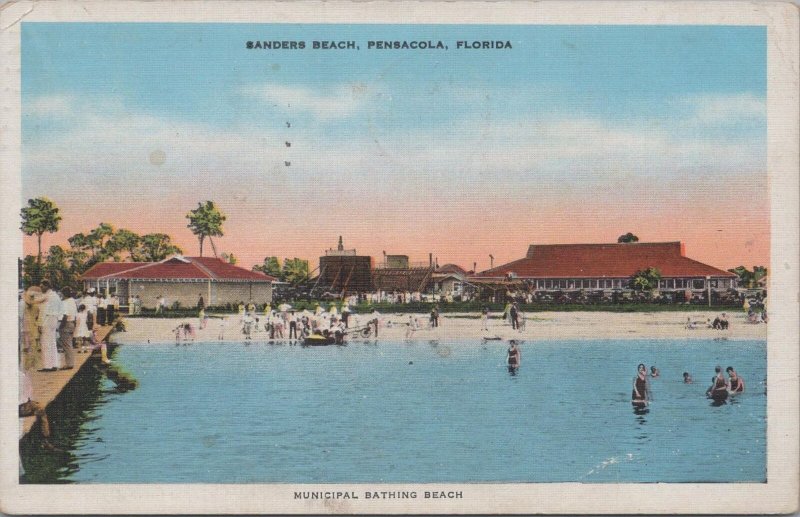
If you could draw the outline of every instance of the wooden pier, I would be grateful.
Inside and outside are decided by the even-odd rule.
[[[47,408],[76,374],[89,360],[95,354],[100,354],[99,350],[88,353],[79,353],[75,350],[75,367],[70,370],[61,370],[50,372],[42,372],[34,370],[27,373],[31,379],[33,395],[32,399]],[[36,420],[36,416],[20,417],[20,439],[26,436],[33,426]],[[111,324],[99,328],[97,332],[98,343],[104,341],[114,328]],[[59,353],[63,365],[63,353]]]

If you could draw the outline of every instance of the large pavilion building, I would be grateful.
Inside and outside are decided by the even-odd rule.
[[[524,258],[481,272],[472,277],[471,281],[510,283],[523,281],[535,290],[554,291],[583,290],[619,290],[630,289],[631,278],[638,272],[651,267],[656,268],[661,276],[658,289],[662,291],[721,291],[737,287],[737,275],[686,257],[684,244],[680,242],[659,243],[568,244],[540,245],[530,245]]]
[[[80,277],[85,290],[93,288],[98,292],[116,293],[122,306],[127,306],[130,297],[138,296],[143,307],[155,307],[158,298],[163,295],[170,306],[177,301],[182,307],[195,307],[201,295],[205,304],[210,306],[241,302],[268,303],[272,301],[272,284],[276,279],[262,273],[245,269],[213,257],[192,257],[174,256],[159,262],[106,262],[95,264]]]

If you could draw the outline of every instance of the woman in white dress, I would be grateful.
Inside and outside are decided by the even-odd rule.
[[[88,311],[85,305],[81,304],[78,308],[78,312],[76,318],[76,323],[74,337],[80,353],[85,353],[87,350],[86,343],[91,334],[87,324]]]

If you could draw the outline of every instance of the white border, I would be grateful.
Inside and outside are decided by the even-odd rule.
[[[798,144],[800,137],[798,126],[798,8],[790,3],[712,2],[447,2],[295,2],[193,1],[123,2],[76,1],[7,3],[0,11],[0,121],[1,222],[0,279],[2,366],[0,373],[0,407],[14,407],[16,388],[16,350],[7,344],[16,342],[16,256],[22,256],[18,225],[20,205],[20,21],[133,22],[341,23],[612,24],[666,25],[678,24],[766,25],[768,29],[768,164],[771,198],[770,324],[768,331],[768,483],[760,484],[584,484],[579,483],[431,485],[379,485],[381,490],[462,490],[463,500],[294,501],[293,490],[325,490],[325,485],[18,485],[18,421],[14,411],[0,411],[0,511],[10,513],[274,513],[282,514],[341,513],[403,514],[412,513],[510,514],[521,513],[717,513],[792,513],[798,508],[798,312],[800,253],[798,246]],[[377,485],[335,485],[336,488],[361,492]]]

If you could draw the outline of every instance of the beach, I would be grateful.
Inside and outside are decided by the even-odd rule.
[[[747,324],[743,312],[727,313],[731,326],[725,330],[707,329],[705,322],[718,316],[722,311],[694,311],[690,312],[617,313],[599,312],[539,312],[526,314],[525,329],[517,331],[497,314],[493,314],[488,321],[488,331],[481,330],[480,315],[473,313],[449,313],[440,315],[438,328],[430,328],[428,314],[413,314],[422,326],[407,337],[409,314],[381,314],[377,341],[418,340],[478,340],[485,338],[506,340],[515,339],[530,341],[547,340],[607,339],[612,340],[639,339],[705,339],[722,338],[730,340],[767,339],[767,324]],[[182,323],[191,323],[195,328],[195,342],[218,342],[223,317],[211,317],[206,329],[199,329],[199,320],[195,318],[125,318],[127,332],[115,332],[109,339],[117,344],[137,344],[175,342],[175,328]],[[241,315],[225,315],[223,341],[245,341],[241,330]],[[262,328],[253,333],[252,341],[265,341],[270,337]],[[351,328],[355,327],[353,319],[362,325],[372,316],[364,314],[351,317]],[[686,329],[687,317],[698,324],[698,328]],[[364,338],[353,337],[357,342]]]

